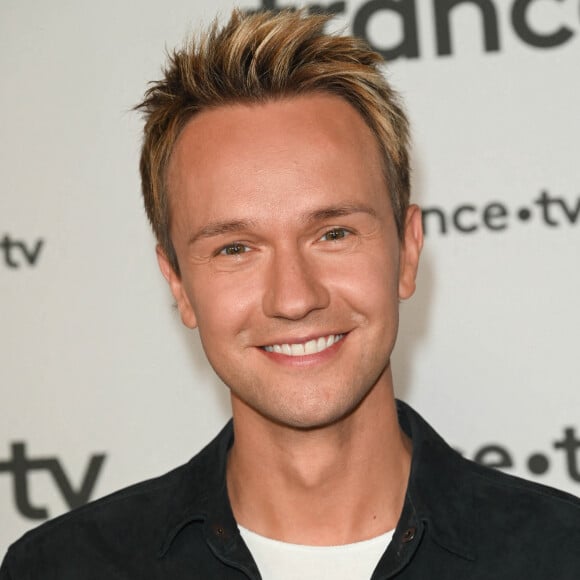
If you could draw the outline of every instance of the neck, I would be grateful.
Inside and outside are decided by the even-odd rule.
[[[385,533],[395,527],[402,509],[410,467],[410,443],[399,427],[389,372],[387,379],[376,384],[356,410],[340,421],[318,429],[302,430],[278,424],[263,417],[238,399],[233,398],[235,441],[228,459],[227,474],[228,492],[236,520],[245,527],[265,536],[292,543],[315,545],[337,545],[360,541]]]

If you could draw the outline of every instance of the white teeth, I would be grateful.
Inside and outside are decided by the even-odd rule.
[[[287,343],[283,344],[278,344],[266,346],[263,348],[268,352],[272,352],[289,356],[301,356],[319,353],[328,348],[343,338],[344,334],[337,334],[310,340],[305,343],[297,343],[291,344]]]
[[[313,354],[317,352],[318,352],[317,347],[317,340],[309,340],[304,346],[305,355],[306,354]]]
[[[304,345],[302,344],[292,344],[290,345],[291,351],[291,355],[294,356],[303,356],[305,353]]]

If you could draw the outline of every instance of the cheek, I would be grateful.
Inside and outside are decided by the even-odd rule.
[[[344,261],[334,268],[328,279],[333,279],[333,284],[347,299],[351,304],[356,305],[357,309],[369,314],[378,310],[382,312],[396,308],[398,303],[398,265],[394,262],[393,257],[384,250],[377,249],[374,251],[365,253]]]
[[[256,285],[252,283],[251,278],[221,273],[220,275],[196,276],[195,281],[191,284],[188,294],[197,319],[200,336],[205,343],[214,343],[227,337],[229,341],[233,335],[239,334],[245,329],[252,314],[255,310],[257,298],[259,294]]]

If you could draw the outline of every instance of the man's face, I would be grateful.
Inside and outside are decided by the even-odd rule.
[[[181,271],[179,276],[172,270],[162,252],[158,251],[161,269],[168,280],[185,325],[198,328],[207,357],[221,379],[230,387],[234,408],[252,409],[265,419],[293,427],[319,427],[338,420],[352,412],[374,385],[390,386],[389,359],[397,332],[399,299],[412,295],[421,239],[419,210],[412,206],[407,218],[406,243],[400,247],[377,145],[373,135],[358,113],[345,101],[329,94],[316,94],[249,106],[238,104],[203,112],[189,122],[176,144],[168,172],[172,237]]]

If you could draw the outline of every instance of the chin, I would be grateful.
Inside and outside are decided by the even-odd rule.
[[[360,406],[365,394],[357,398],[349,397],[344,397],[340,400],[336,401],[336,394],[333,398],[333,404],[329,404],[330,398],[319,398],[288,402],[282,408],[279,401],[276,409],[254,409],[265,418],[280,426],[302,431],[321,429],[336,424],[352,415]]]

